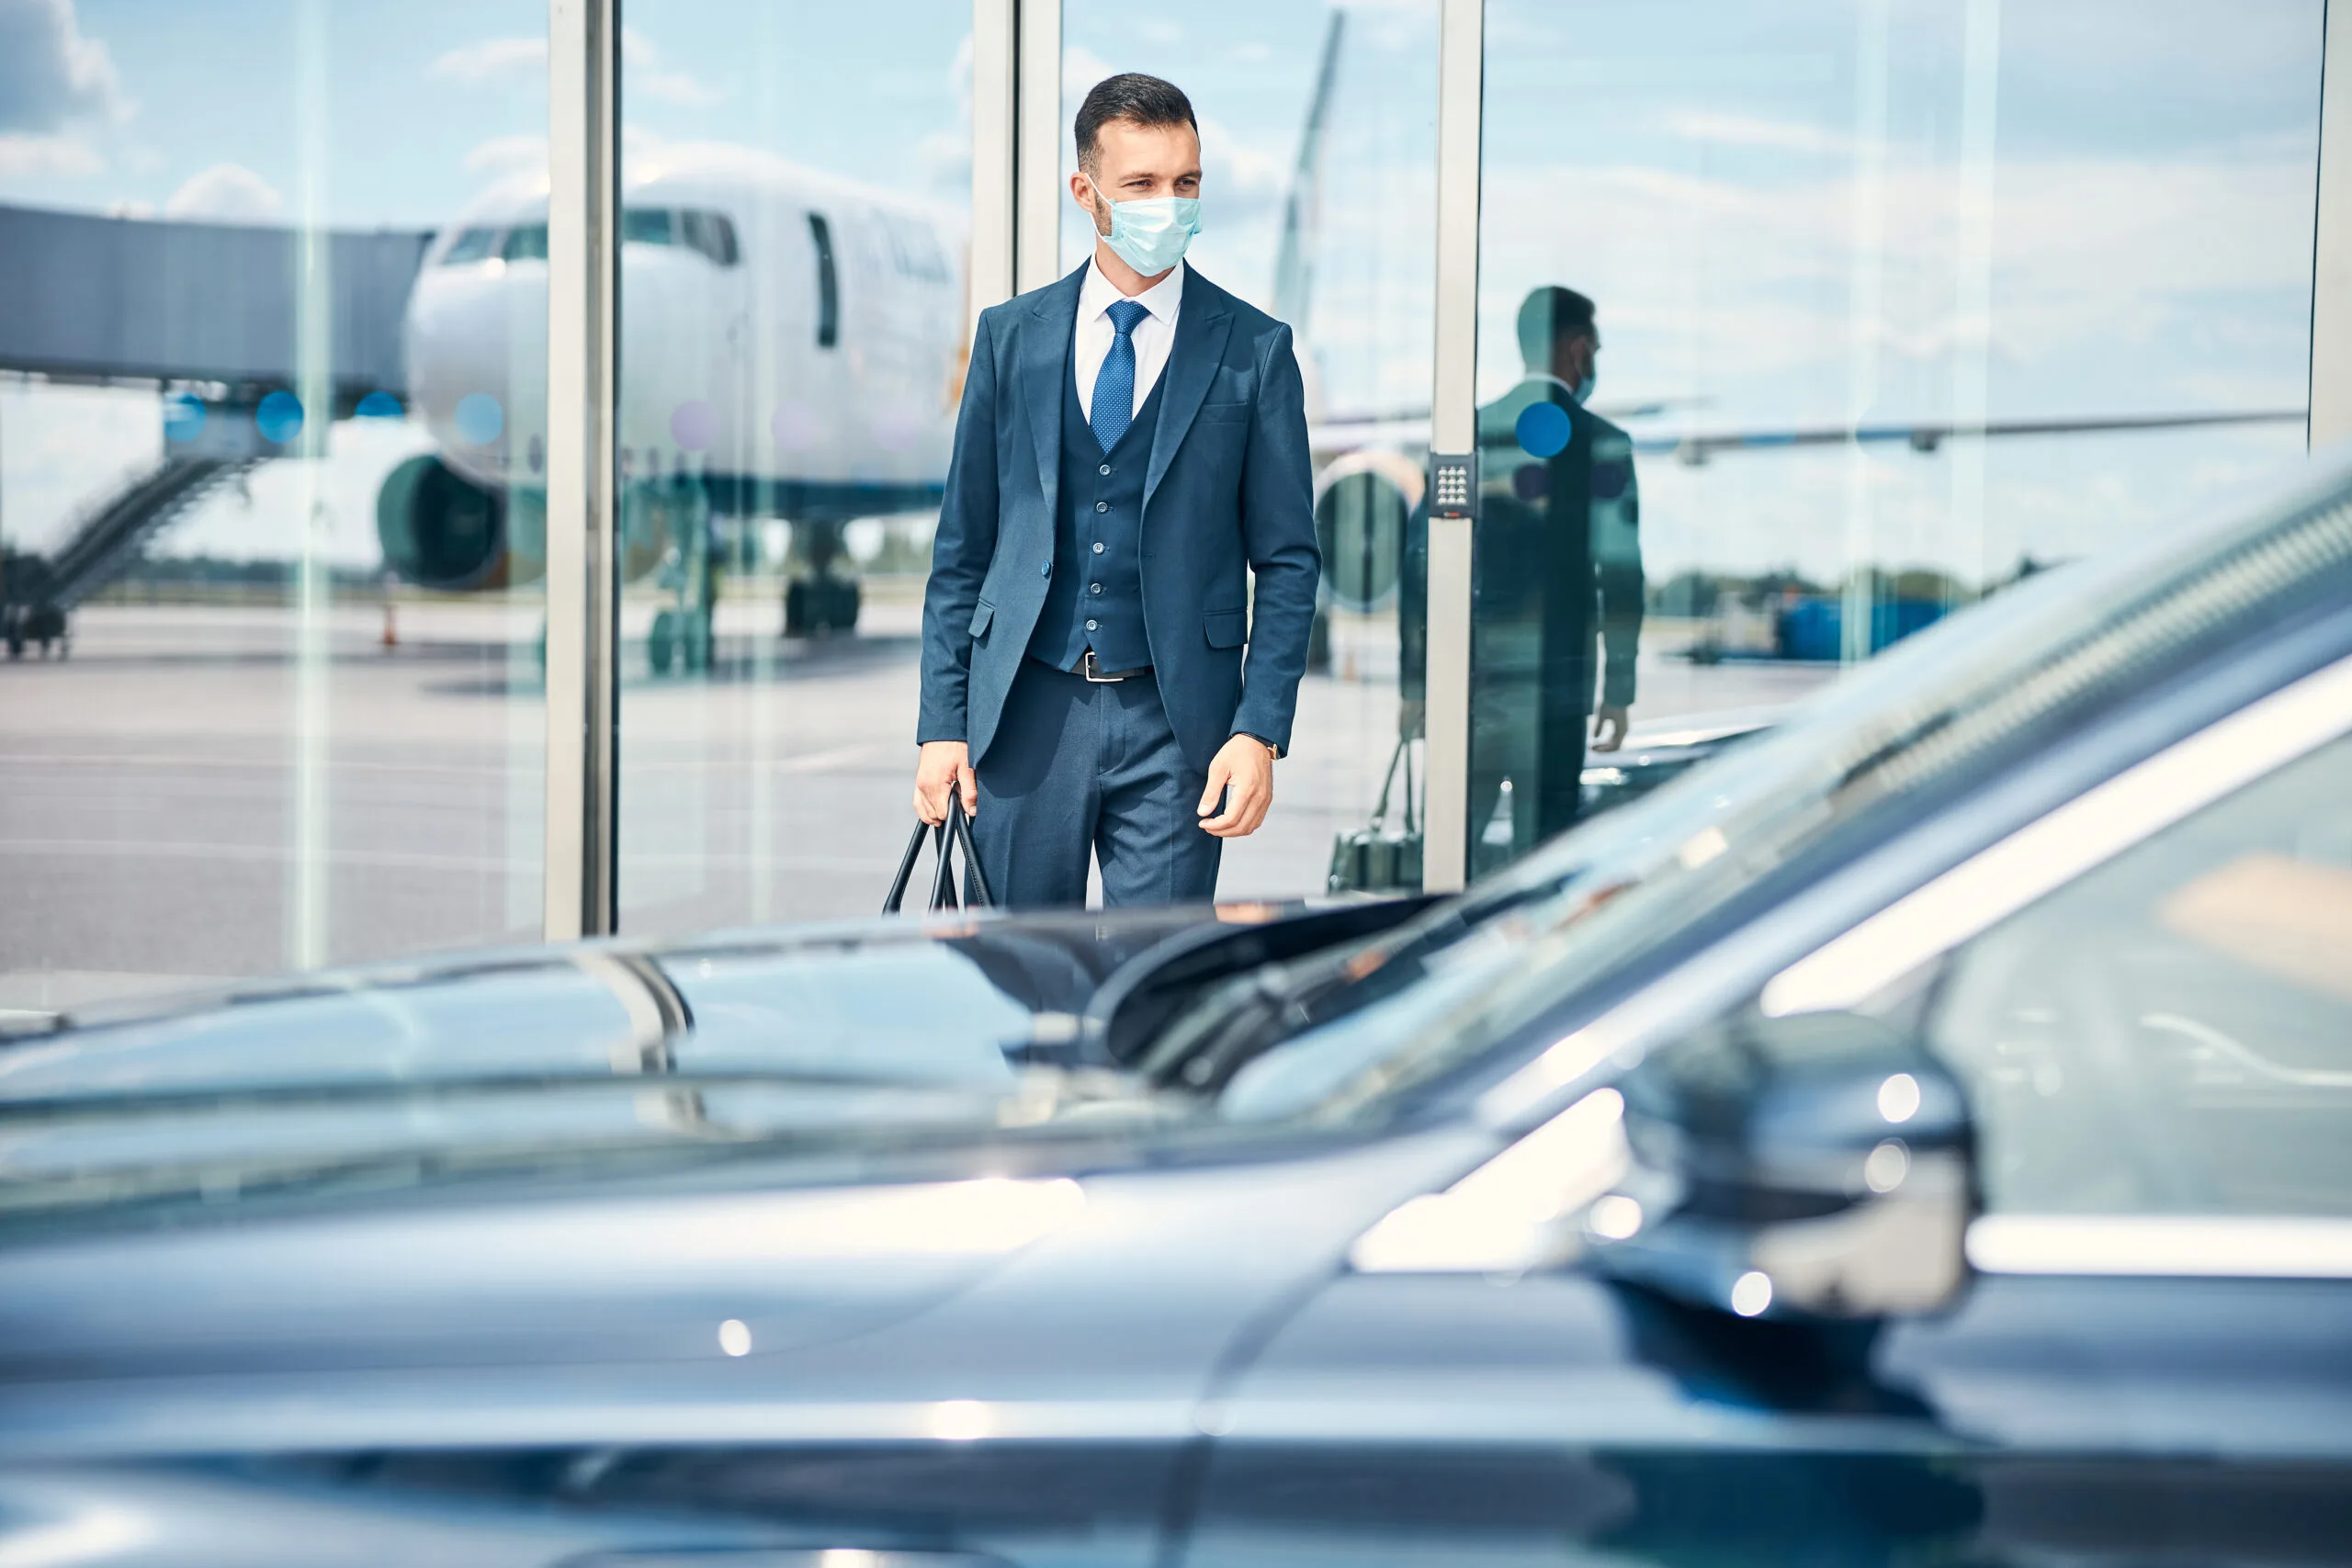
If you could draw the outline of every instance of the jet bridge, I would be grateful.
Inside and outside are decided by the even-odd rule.
[[[0,256],[6,257],[7,288],[0,290],[0,368],[75,382],[174,381],[226,387],[241,401],[295,383],[299,371],[299,303],[305,234],[290,227],[128,219],[0,205]],[[404,393],[401,322],[429,232],[411,231],[323,232],[333,396],[346,410],[371,390]]]
[[[88,506],[65,540],[47,558],[13,552],[0,558],[0,632],[13,659],[29,646],[64,646],[69,610],[127,570],[150,540],[219,484],[273,454],[275,446],[254,436],[254,411],[271,391],[292,389],[299,377],[300,284],[306,242],[322,246],[332,417],[348,416],[369,393],[406,394],[401,327],[429,231],[330,231],[311,235],[291,227],[143,220],[0,206],[0,257],[6,258],[7,287],[0,289],[0,369],[85,385],[147,384],[199,401],[209,417],[168,419],[165,458]],[[234,433],[244,437],[224,447],[219,437]]]

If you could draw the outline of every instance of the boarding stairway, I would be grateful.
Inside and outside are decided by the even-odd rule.
[[[168,457],[136,478],[85,515],[62,547],[46,558],[11,552],[0,564],[0,627],[10,658],[20,658],[28,643],[47,656],[52,644],[65,645],[68,612],[119,577],[136,560],[146,543],[220,485],[252,466],[252,460],[206,457]]]

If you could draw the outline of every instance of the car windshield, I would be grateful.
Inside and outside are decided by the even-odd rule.
[[[1997,770],[2120,696],[2315,607],[2333,614],[2352,597],[2352,461],[2222,526],[2183,530],[2031,582],[1921,636],[1824,694],[1770,733],[1584,827],[1464,897],[1438,901],[1385,934],[1239,968],[1138,1035],[1141,1054],[1113,1062],[1100,1008],[1119,976],[1162,972],[1185,941],[1248,929],[1242,908],[1043,915],[715,935],[659,952],[593,944],[271,983],[0,1034],[0,1226],[63,1223],[96,1209],[172,1215],[262,1200],[299,1202],[462,1179],[597,1177],[750,1157],[868,1177],[977,1145],[1074,1139],[1111,1153],[1170,1136],[1248,1140],[1387,1111],[1408,1092],[1745,918],[1742,896],[1780,897],[1776,872],[1832,862],[1855,825],[1917,817],[1938,791]]]
[[[1254,980],[1255,991],[1284,990],[1291,1006],[1281,1050],[1261,1036],[1240,1048],[1245,1063],[1204,1069],[1198,1040],[1218,1036],[1235,997],[1206,998],[1161,1043],[1163,1065],[1201,1085],[1231,1076],[1222,1100],[1226,1115],[1254,1119],[1363,1105],[1465,1061],[1705,922],[1707,917],[1865,818],[1881,822],[1957,779],[1984,772],[2176,667],[2310,607],[2345,603],[2352,548],[2352,464],[2321,465],[2234,517],[2182,525],[2095,559],[2050,572],[1910,640],[1819,694],[1769,734],[1564,838],[1460,899],[1352,952],[1301,961],[1278,981]]]

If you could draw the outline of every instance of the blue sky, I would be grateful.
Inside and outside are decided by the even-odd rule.
[[[1481,395],[1511,380],[1510,315],[1533,283],[1569,282],[1602,302],[1602,400],[1674,400],[1646,431],[1946,413],[1973,401],[1993,416],[2301,405],[2304,393],[2321,0],[1490,0]],[[544,152],[544,6],[506,0],[0,0],[0,200],[92,209],[295,218],[308,177],[334,224],[427,225]],[[2226,500],[2301,449],[2299,430],[2009,442],[1972,456],[1840,452],[1644,466],[1645,531],[1654,572],[1694,563],[1839,572],[1849,555],[1997,573],[2020,554],[2078,555],[2180,507]],[[960,207],[968,175],[968,1],[632,0],[627,94],[630,142],[742,142],[848,176]],[[1415,406],[1428,397],[1434,152],[1434,0],[1352,3],[1328,154],[1314,304],[1302,328],[1326,407],[1343,412]],[[1203,118],[1208,181],[1199,265],[1246,297],[1269,301],[1279,214],[1330,7],[1320,0],[1067,0],[1065,87],[1069,99],[1108,70],[1155,69],[1188,88]],[[35,535],[155,446],[152,400],[0,389],[0,517]],[[175,547],[271,548],[278,525],[226,514],[227,502],[183,531]],[[399,455],[351,456],[344,547],[365,556],[367,470]],[[1970,74],[1969,38],[1991,24],[1990,76]]]
[[[17,33],[14,14],[65,14],[84,47],[104,56],[103,80],[73,112],[32,118],[9,107],[29,96],[27,65],[0,68],[0,198],[49,206],[160,210],[209,167],[233,164],[290,204],[298,188],[306,134],[299,78],[313,70],[327,88],[314,123],[323,132],[325,220],[339,225],[432,225],[545,141],[545,5],[513,0],[206,0],[196,6],[130,0],[0,0],[0,47]],[[627,118],[639,136],[750,142],[861,180],[940,196],[943,137],[962,145],[968,118],[958,96],[958,60],[968,47],[969,6],[941,0],[894,0],[887,6],[639,0],[628,7]]]

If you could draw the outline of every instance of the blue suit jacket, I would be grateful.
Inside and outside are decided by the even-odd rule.
[[[1139,547],[1146,629],[1161,696],[1183,754],[1202,769],[1234,732],[1258,734],[1289,750],[1297,684],[1304,671],[1320,570],[1302,380],[1288,328],[1188,269],[1147,471]],[[1054,559],[1063,388],[1069,366],[1083,266],[1059,281],[983,311],[967,371],[925,600],[920,740],[966,740],[975,764],[986,754],[1049,587],[1040,566]],[[1255,572],[1255,623],[1251,627],[1249,572]]]

